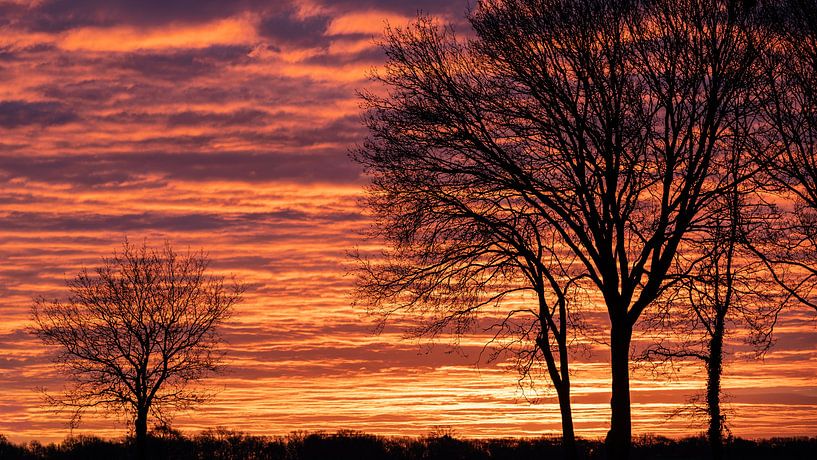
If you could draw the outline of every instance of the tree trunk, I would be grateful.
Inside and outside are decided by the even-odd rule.
[[[629,384],[629,357],[632,329],[625,319],[620,322],[613,322],[611,329],[611,359],[612,381],[611,414],[611,426],[606,439],[607,452],[609,460],[628,460],[631,443],[631,414]]]
[[[722,433],[723,422],[720,409],[720,384],[722,369],[723,340],[724,326],[723,318],[719,315],[717,319],[713,334],[709,343],[709,359],[707,363],[707,388],[706,401],[709,417],[708,438],[710,445],[713,460],[721,460],[723,457],[723,438]]]
[[[139,410],[135,422],[135,434],[136,460],[147,460],[147,410]]]
[[[560,356],[559,356],[561,372],[557,366],[555,357],[550,348],[548,335],[537,337],[537,345],[544,355],[550,377],[553,384],[556,390],[559,403],[562,420],[562,443],[564,450],[566,460],[574,460],[578,458],[575,441],[575,437],[572,416],[572,411],[570,399],[570,386],[568,360],[567,349],[563,336],[557,339],[559,343]],[[546,332],[547,335],[547,330],[543,327]]]
[[[578,460],[578,453],[575,438],[572,414],[572,409],[570,399],[570,389],[569,382],[566,378],[562,383],[563,384],[556,387],[560,408],[562,424],[562,442],[566,460]]]

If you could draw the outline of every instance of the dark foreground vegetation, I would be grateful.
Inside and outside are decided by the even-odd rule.
[[[559,438],[474,440],[458,439],[447,434],[417,438],[397,437],[382,437],[355,432],[321,433],[294,433],[284,437],[253,436],[218,428],[189,438],[171,429],[154,432],[148,439],[148,458],[154,459],[295,460],[488,460],[537,460],[562,458],[564,453]],[[132,439],[114,441],[85,436],[70,438],[60,444],[43,445],[37,442],[22,445],[12,443],[0,434],[0,459],[5,460],[124,460],[133,458]],[[761,459],[813,459],[817,446],[817,438],[775,438],[757,441],[730,438],[725,444],[725,458],[744,460]],[[675,440],[659,437],[644,437],[635,439],[631,459],[707,459],[710,453],[706,438],[690,438]],[[603,441],[578,439],[580,459],[605,459]]]

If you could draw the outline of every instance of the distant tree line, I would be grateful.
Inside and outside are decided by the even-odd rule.
[[[455,460],[536,460],[557,458],[563,455],[564,445],[560,439],[459,439],[446,434],[438,434],[416,438],[400,437],[384,437],[349,431],[333,433],[295,433],[281,437],[255,436],[223,429],[213,429],[189,438],[173,430],[162,429],[151,433],[147,441],[148,457],[154,460]],[[44,445],[34,442],[23,445],[12,444],[0,435],[0,459],[9,460],[132,460],[131,440],[117,441],[84,436],[68,439],[60,444]],[[785,458],[791,460],[810,460],[817,445],[817,438],[780,438],[763,441],[732,439],[728,445],[737,458],[745,460],[765,460],[771,458]],[[634,439],[633,458],[646,460],[688,458],[703,458],[709,448],[704,438],[673,440],[657,437],[642,437]],[[581,458],[592,460],[605,459],[605,452],[601,442],[578,439],[576,445]]]

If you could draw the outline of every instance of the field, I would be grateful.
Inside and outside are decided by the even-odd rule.
[[[418,438],[383,437],[354,432],[322,433],[295,433],[282,437],[251,436],[218,428],[190,437],[171,430],[155,431],[150,439],[148,458],[174,460],[212,459],[219,460],[442,460],[537,460],[563,458],[559,438],[521,439],[494,439],[486,440],[458,439],[447,434],[434,435]],[[43,445],[39,443],[15,444],[0,435],[0,460],[124,460],[132,458],[132,440],[127,438],[120,440],[107,440],[91,437],[70,438],[59,444]],[[743,460],[764,459],[813,459],[817,446],[817,438],[774,438],[765,440],[730,439],[727,444],[725,458]],[[708,459],[708,446],[703,438],[690,438],[675,440],[658,437],[641,437],[634,444],[632,459]],[[596,440],[580,440],[580,452],[583,459],[604,459],[604,443]]]

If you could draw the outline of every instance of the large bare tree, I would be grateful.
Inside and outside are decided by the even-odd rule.
[[[221,277],[207,275],[208,259],[202,252],[179,255],[167,244],[161,249],[151,249],[146,246],[134,247],[126,241],[121,250],[109,258],[103,258],[101,266],[92,271],[83,269],[75,278],[67,282],[69,296],[64,300],[37,300],[32,310],[34,322],[33,331],[46,345],[55,347],[54,361],[71,384],[63,395],[50,395],[47,399],[59,407],[72,410],[74,425],[86,409],[102,406],[133,418],[137,458],[146,459],[146,437],[149,414],[164,421],[172,410],[183,409],[203,401],[207,393],[190,385],[219,369],[222,356],[218,328],[228,317],[241,296],[241,287],[236,284],[228,286]]]
[[[475,34],[471,40],[458,40],[451,31],[422,18],[411,28],[386,37],[387,67],[379,77],[389,91],[386,96],[366,95],[370,138],[355,156],[374,179],[369,194],[378,202],[373,211],[385,216],[382,230],[392,247],[402,252],[423,243],[423,234],[438,234],[458,225],[434,213],[441,196],[456,195],[476,204],[467,209],[475,223],[498,207],[513,206],[524,218],[508,218],[508,226],[526,236],[532,231],[556,237],[543,242],[550,252],[571,254],[570,274],[554,278],[578,283],[600,296],[609,316],[612,389],[609,457],[627,458],[631,435],[629,380],[629,355],[633,329],[642,313],[674,282],[678,249],[706,218],[710,204],[733,180],[725,154],[742,134],[729,129],[731,120],[755,109],[745,95],[758,76],[757,55],[762,39],[750,11],[740,2],[718,0],[642,1],[586,0],[487,0],[478,3],[470,18]],[[466,240],[477,245],[497,238],[493,227],[480,227],[479,237]],[[430,291],[421,301],[447,300]],[[452,241],[443,234],[432,250]],[[394,297],[402,293],[400,283],[394,283]],[[525,252],[509,245],[516,256]]]

